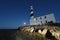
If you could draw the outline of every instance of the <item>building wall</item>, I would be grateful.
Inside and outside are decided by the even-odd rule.
[[[48,14],[48,15],[41,16],[31,19],[30,20],[30,25],[36,25],[41,24],[39,25],[44,24],[51,21],[56,22],[53,12],[52,14]]]

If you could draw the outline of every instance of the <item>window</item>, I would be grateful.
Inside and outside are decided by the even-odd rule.
[[[46,20],[46,15],[45,18]]]
[[[34,18],[34,22],[35,21],[38,19]]]
[[[36,19],[37,21],[37,18]]]
[[[40,19],[42,19],[41,16]]]
[[[48,22],[46,21],[45,21],[46,23]]]
[[[42,24],[42,21],[41,22]]]

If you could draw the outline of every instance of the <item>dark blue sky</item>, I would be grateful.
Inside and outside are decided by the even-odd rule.
[[[31,5],[33,5],[34,8],[34,12],[35,16],[39,16],[51,13],[54,13],[55,15],[56,20],[59,21],[60,21],[60,0],[0,0],[0,29],[5,29],[9,28],[7,29],[12,28],[12,29],[15,28],[19,28],[17,27],[23,25],[23,24],[25,21],[28,25],[29,23],[30,12],[29,7]]]

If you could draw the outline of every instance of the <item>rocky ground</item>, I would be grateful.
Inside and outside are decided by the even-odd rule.
[[[1,29],[0,32],[0,40],[60,40],[60,26],[54,26],[42,25],[43,26],[39,25],[33,25],[31,26],[24,26],[20,27],[17,29]]]
[[[37,27],[33,26],[29,27],[31,26],[27,27],[23,27],[19,30],[17,32],[16,40],[60,40],[60,28],[56,26],[43,26]],[[34,28],[34,30],[32,32],[31,30]],[[44,30],[47,29],[47,31]],[[33,27],[33,28],[32,29],[32,27]],[[39,32],[39,30],[40,30],[40,31]],[[42,30],[42,31],[41,32],[41,30]]]

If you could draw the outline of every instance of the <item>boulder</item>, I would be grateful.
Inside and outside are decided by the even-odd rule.
[[[56,39],[60,40],[60,32],[56,31],[55,32],[52,28],[50,31],[52,34],[53,37],[54,35]]]
[[[38,33],[39,33],[44,36],[46,35],[47,29],[43,29],[43,32],[40,28],[38,31]]]

